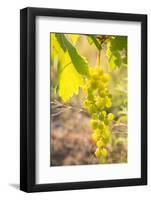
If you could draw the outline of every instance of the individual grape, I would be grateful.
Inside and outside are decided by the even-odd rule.
[[[100,97],[103,97],[103,99],[106,95],[105,91],[101,90],[100,92],[99,90]]]
[[[101,76],[101,80],[104,82],[106,82],[110,80],[110,76],[106,73],[105,73]]]
[[[96,144],[98,148],[101,148],[103,145],[103,143],[101,139],[99,140],[98,140]]]
[[[96,106],[100,111],[104,106],[104,99],[102,98],[97,98],[96,102]]]
[[[102,130],[104,128],[104,124],[101,120],[98,124],[98,128],[100,128]]]
[[[114,119],[114,115],[111,113],[109,113],[107,117],[108,120],[110,121]]]
[[[96,110],[94,105],[91,104],[88,108],[89,109],[87,109],[92,116],[93,112],[94,114]]]
[[[97,131],[93,132],[92,136],[91,136],[93,141],[96,142],[100,139],[101,135],[99,130],[95,130]]]
[[[112,104],[111,101],[111,99],[107,97],[106,96],[105,102],[105,106],[108,108],[110,108]]]
[[[100,92],[104,91],[104,88],[105,86],[103,82],[98,82],[98,88],[99,92]]]
[[[109,124],[109,121],[106,117],[104,120],[104,124],[107,125]]]
[[[104,116],[101,112],[99,115],[99,120],[104,121]]]
[[[101,148],[97,148],[95,152],[95,155],[97,158],[101,156],[102,154],[102,149]]]
[[[86,99],[83,103],[84,108],[88,108],[90,105],[89,100]]]
[[[98,74],[99,78],[103,73],[103,70],[99,67],[97,67],[96,70]]]
[[[105,120],[106,116],[106,111],[102,111],[101,113],[100,111],[99,119],[103,121]]]
[[[106,111],[102,111],[102,114],[105,118],[107,113],[106,112]]]
[[[94,80],[92,80],[91,85],[92,89],[96,89],[98,86],[97,82],[94,78]]]
[[[101,151],[101,155],[105,157],[109,154],[108,153],[106,149],[104,148],[102,148]]]
[[[95,120],[98,119],[98,114],[97,113],[93,113],[91,117],[93,117],[91,118]]]
[[[105,134],[102,135],[102,139],[105,145],[106,144],[107,144],[109,140],[110,136],[110,133],[107,127],[105,127],[103,133]]]
[[[98,128],[98,124],[97,120],[92,119],[91,118],[90,123],[93,129],[97,129]]]
[[[95,79],[99,79],[99,74],[97,72],[93,72],[91,75],[92,79],[97,80]]]
[[[109,92],[108,96],[111,100],[112,96]]]

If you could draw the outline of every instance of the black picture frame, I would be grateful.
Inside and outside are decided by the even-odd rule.
[[[81,189],[115,187],[127,186],[140,185],[147,185],[147,15],[139,14],[134,14],[103,12],[69,10],[59,9],[37,8],[28,7],[28,8],[21,9],[20,14],[20,190],[27,192],[38,192],[49,191]],[[35,124],[35,112],[36,110],[35,105],[36,99],[35,90],[36,86],[35,83],[36,78],[35,73],[36,69],[35,60],[35,20],[37,16],[49,16],[60,17],[77,18],[92,19],[115,20],[135,22],[141,22],[141,90],[141,157],[141,178],[124,179],[112,180],[108,180],[77,182],[63,183],[41,184],[36,184],[35,179],[36,169],[35,156],[36,152],[35,147],[36,143],[35,142],[36,133]]]

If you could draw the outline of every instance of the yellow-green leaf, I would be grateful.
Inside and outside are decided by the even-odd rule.
[[[60,45],[64,50],[65,48],[64,53],[67,50],[69,54],[71,60],[73,64],[77,71],[78,72],[82,75],[87,76],[88,74],[88,63],[86,59],[80,55],[78,51],[66,37],[64,34],[56,34],[57,39]]]
[[[59,53],[63,51],[56,37],[55,38],[55,33],[50,33],[50,42],[51,56],[51,60],[54,61],[55,57],[58,56]]]
[[[66,52],[62,54],[59,59],[60,60],[59,71],[58,77],[59,83],[59,95],[64,102],[67,102],[73,95],[74,94],[78,94],[79,90],[80,89],[78,88],[83,86],[83,77],[78,73],[76,69],[72,63],[69,55],[68,52]]]

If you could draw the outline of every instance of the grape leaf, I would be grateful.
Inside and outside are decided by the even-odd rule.
[[[83,76],[87,76],[88,72],[88,65],[85,59],[81,56],[79,54],[75,47],[72,44],[66,37],[64,34],[59,33],[55,33],[55,40],[53,37],[53,42],[54,46],[57,50],[58,60],[58,73],[57,71],[58,84],[57,89],[58,87],[58,93],[61,98],[64,102],[68,101],[74,94],[78,94],[79,88],[83,86]],[[78,37],[74,38],[74,41],[79,38],[76,38]],[[52,54],[54,49],[53,48],[51,52]]]
[[[118,50],[122,50],[123,48],[127,50],[127,36],[117,36],[111,40],[111,47],[112,45],[111,49],[114,51]]]
[[[66,51],[66,45],[64,41],[62,35],[64,34],[56,33],[55,35],[57,39],[57,40],[64,52]]]
[[[55,35],[55,33],[50,33],[50,46],[51,52],[50,56],[51,58],[51,62],[52,64],[54,60],[59,53],[60,52],[62,51],[62,48],[61,48],[59,43]]]
[[[94,35],[88,35],[87,38],[90,45],[94,43],[98,50],[101,50],[102,49],[101,45],[96,38],[96,36]]]
[[[60,34],[56,34],[56,36],[60,45],[63,49],[66,48],[68,52],[72,62],[77,71],[78,72],[82,75],[83,75],[87,76],[88,74],[88,64],[85,58],[81,56],[80,55],[77,50],[66,37],[64,34]],[[59,39],[57,38],[61,38],[62,39]],[[59,35],[59,37],[57,36]]]
[[[71,61],[71,59],[68,52],[65,52],[59,57],[60,61],[58,74],[59,86],[59,95],[64,102],[68,101],[73,95],[74,94],[78,94],[79,90],[80,89],[78,88],[83,86],[83,77],[79,74],[74,66]]]
[[[122,65],[127,66],[127,37],[125,36],[116,36],[114,37],[110,40],[107,42],[107,54],[109,63],[111,70],[113,70],[117,68],[117,67],[121,67]]]

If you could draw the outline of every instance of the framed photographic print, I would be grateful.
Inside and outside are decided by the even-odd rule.
[[[27,192],[33,192],[59,190],[78,189],[141,185],[147,185],[147,16],[142,14],[109,13],[103,12],[68,10],[39,8],[26,8],[21,10],[20,15],[20,128],[20,189]]]

